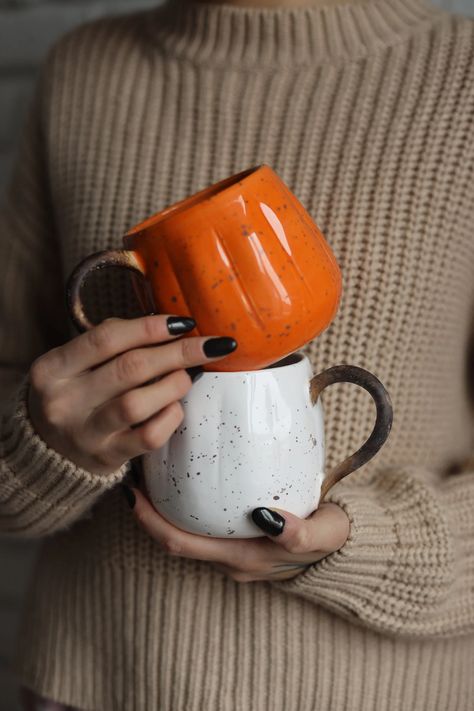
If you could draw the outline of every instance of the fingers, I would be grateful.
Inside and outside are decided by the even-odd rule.
[[[234,339],[225,337],[215,338],[194,337],[181,339],[161,346],[135,349],[122,354],[84,376],[84,390],[91,394],[91,405],[101,404],[153,379],[173,371],[183,369],[208,362],[226,356],[238,346]]]
[[[212,562],[213,567],[240,582],[249,582],[253,580],[271,580],[288,579],[304,571],[308,566],[343,545],[349,534],[349,521],[344,511],[336,504],[323,504],[309,519],[301,519],[285,511],[278,510],[289,524],[280,540],[272,538],[272,542],[264,538],[247,540],[216,538],[210,538],[186,532],[176,527],[159,514],[141,491],[137,487],[127,492],[127,499],[140,526],[170,554]]]
[[[179,402],[175,401],[165,407],[156,415],[152,417],[143,424],[133,429],[128,429],[113,435],[108,445],[118,459],[122,461],[128,460],[150,451],[163,447],[182,421],[184,416],[183,408]]]
[[[89,419],[90,426],[99,438],[144,422],[172,403],[183,398],[193,385],[190,377],[185,370],[177,370],[163,377],[157,382],[139,388],[133,389],[118,397],[108,401],[102,406],[94,410]]]
[[[91,330],[78,336],[62,346],[51,351],[47,355],[47,366],[56,373],[57,377],[66,378],[76,375],[111,359],[119,354],[131,349],[167,341],[190,331],[196,326],[192,318],[184,316],[152,315],[133,319],[125,319],[113,318],[107,319]]]
[[[232,560],[240,545],[238,541],[227,539],[211,538],[189,533],[174,526],[158,513],[142,493],[137,489],[133,488],[133,493],[135,497],[135,503],[133,507],[133,513],[141,527],[160,544],[162,548],[170,554],[206,561],[215,561]]]
[[[289,512],[274,508],[268,509],[257,509],[257,511],[270,512],[259,516],[253,513],[252,518],[257,524],[266,535],[283,549],[281,556],[283,561],[302,562],[313,562],[315,552],[326,554],[333,552],[342,547],[347,539],[350,531],[350,523],[345,511],[334,503],[326,503],[321,505],[308,519],[302,519]],[[277,516],[272,518],[272,511],[276,512]],[[281,517],[285,523],[281,527]]]

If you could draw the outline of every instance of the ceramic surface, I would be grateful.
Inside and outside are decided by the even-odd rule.
[[[221,361],[206,365],[205,369],[216,371],[238,371],[260,369],[295,351],[323,331],[333,319],[339,304],[341,292],[341,274],[333,253],[314,221],[278,175],[268,165],[261,165],[230,177],[183,200],[154,215],[130,230],[123,239],[126,249],[102,252],[87,258],[74,272],[68,283],[68,297],[71,314],[78,328],[83,330],[92,326],[84,312],[80,298],[80,286],[90,271],[110,265],[122,265],[132,270],[135,286],[145,312],[188,315],[195,319],[197,327],[190,335],[225,335],[234,337],[238,342],[237,350]]]
[[[304,518],[317,508],[323,478],[324,458],[324,438],[323,413],[320,399],[312,406],[310,394],[311,366],[307,358],[298,353],[288,359],[293,364],[256,371],[216,373],[207,371],[197,380],[182,402],[185,414],[182,424],[163,448],[143,456],[143,469],[149,497],[157,510],[179,528],[202,535],[247,538],[261,536],[262,532],[250,518],[251,511],[258,506],[280,507]]]

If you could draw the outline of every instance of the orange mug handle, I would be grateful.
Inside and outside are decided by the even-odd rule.
[[[348,382],[353,383],[367,390],[374,400],[376,407],[376,420],[372,432],[366,441],[357,451],[331,470],[324,479],[321,490],[320,501],[322,501],[330,489],[339,481],[365,464],[378,452],[389,436],[393,420],[393,410],[389,394],[377,377],[368,371],[357,366],[347,365],[339,365],[332,367],[313,377],[310,382],[310,394],[313,405],[317,402],[319,395],[327,386],[340,382]]]
[[[130,269],[144,278],[145,274],[144,266],[133,250],[124,250],[106,250],[95,253],[87,257],[78,264],[69,277],[66,286],[66,297],[69,314],[74,324],[79,332],[84,332],[92,328],[96,325],[88,319],[81,298],[81,289],[88,276],[93,272],[108,267],[118,267]],[[147,292],[148,301],[152,304],[151,295]]]

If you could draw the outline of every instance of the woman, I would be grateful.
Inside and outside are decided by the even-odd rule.
[[[294,710],[469,710],[472,704],[474,483],[472,424],[466,367],[474,303],[472,220],[474,24],[417,0],[316,0],[300,6],[287,0],[249,3],[170,0],[164,7],[87,24],[58,41],[45,62],[2,220],[0,299],[2,371],[5,392],[2,430],[1,523],[5,534],[44,538],[24,620],[18,669],[31,708],[42,708],[40,698],[85,711]],[[127,284],[104,277],[88,286],[89,309],[97,322],[116,316],[85,335],[74,334],[63,306],[64,279],[87,253],[119,244],[124,231],[148,215],[220,179],[263,161],[272,166],[308,209],[334,249],[344,277],[344,297],[333,325],[305,350],[318,370],[349,360],[376,373],[391,392],[396,420],[388,444],[368,466],[333,489],[326,504],[305,521],[283,511],[259,510],[254,517],[263,537],[245,541],[206,539],[179,531],[154,512],[129,476],[130,460],[166,441],[183,416],[179,400],[193,384],[185,369],[230,352],[236,345],[225,333],[186,339],[191,323],[174,314],[138,318]],[[370,400],[347,386],[325,395],[328,468],[357,447],[367,433],[372,415]],[[139,388],[157,374],[166,376],[156,383]]]

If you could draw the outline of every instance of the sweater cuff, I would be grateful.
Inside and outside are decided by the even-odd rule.
[[[113,473],[105,475],[92,473],[80,467],[48,446],[35,430],[29,416],[27,401],[29,380],[25,377],[12,399],[3,420],[0,436],[2,466],[0,470],[1,488],[0,501],[2,508],[2,533],[32,533],[36,535],[60,528],[78,517],[93,504],[99,496],[122,480],[126,475],[130,466],[128,461]]]
[[[423,473],[409,468],[402,470],[381,473],[366,485],[345,481],[334,487],[325,500],[341,505],[351,521],[349,538],[341,549],[316,563],[294,578],[288,580],[272,582],[278,589],[301,596],[325,607],[348,619],[385,632],[413,635],[425,633],[441,602],[446,598],[452,574],[453,559],[449,530],[441,509],[426,483],[422,481]]]

